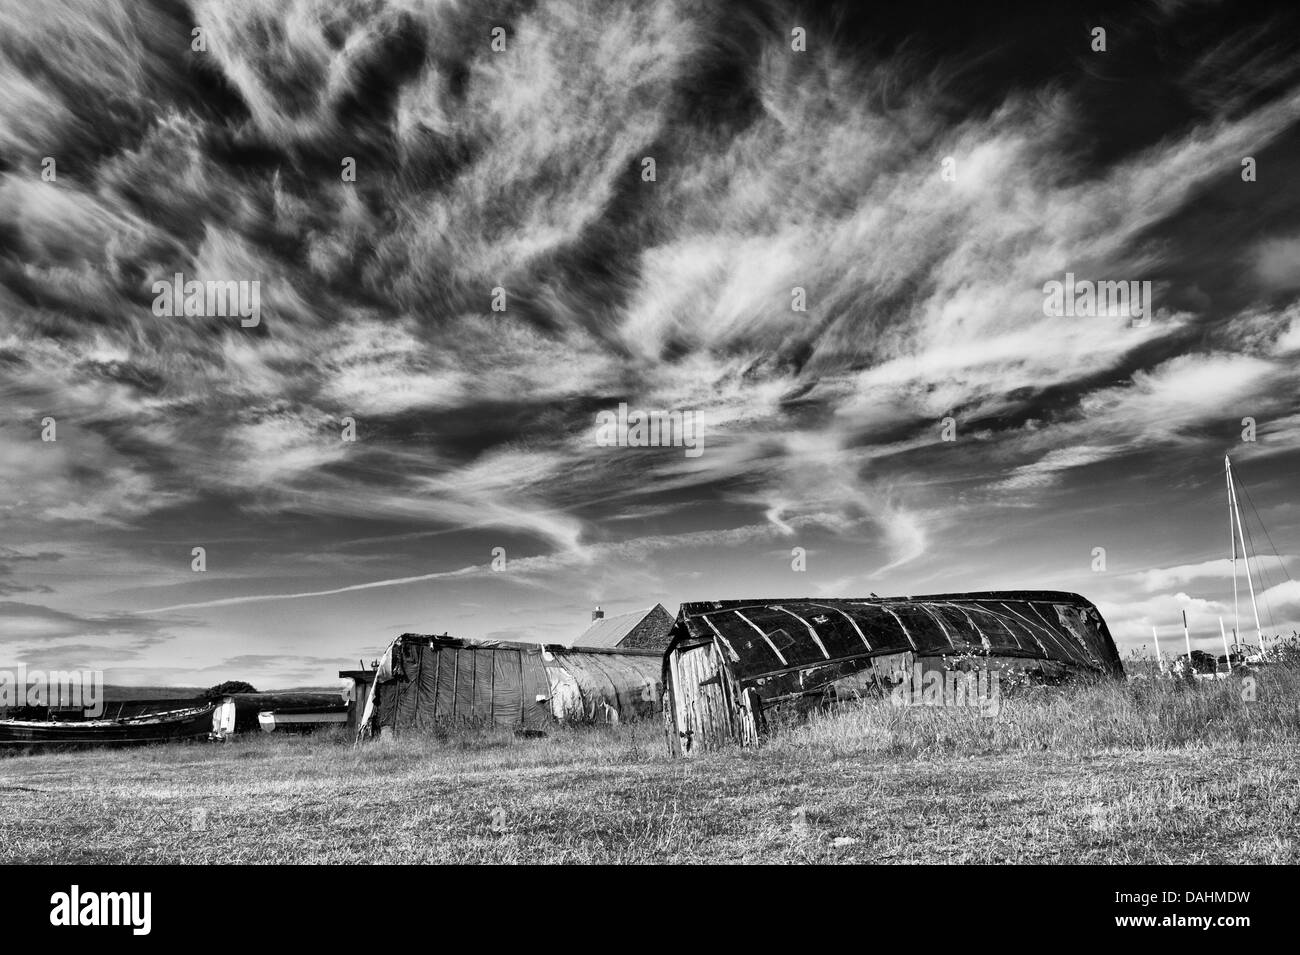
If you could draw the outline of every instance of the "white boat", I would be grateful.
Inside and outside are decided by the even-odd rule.
[[[262,711],[258,715],[259,726],[263,732],[287,731],[294,732],[308,732],[333,725],[346,724],[348,717],[347,709],[314,710],[300,709]]]

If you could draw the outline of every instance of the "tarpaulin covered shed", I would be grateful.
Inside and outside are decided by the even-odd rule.
[[[1080,670],[1121,677],[1124,669],[1106,624],[1093,604],[1078,595],[1047,590],[932,595],[902,598],[739,600],[688,603],[681,606],[664,659],[665,714],[671,751],[690,752],[726,741],[753,744],[762,732],[764,709],[803,696],[871,668],[885,682],[893,675],[910,672],[915,662],[941,669],[953,657],[973,657],[1060,672]]]
[[[405,634],[393,641],[382,657],[361,722],[362,736],[388,728],[399,732],[455,723],[495,724],[539,731],[554,722],[613,722],[657,715],[660,711],[662,654],[654,651],[616,650]]]

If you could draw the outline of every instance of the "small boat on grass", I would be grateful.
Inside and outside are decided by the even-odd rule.
[[[348,717],[348,703],[339,702],[328,705],[308,706],[292,706],[260,711],[258,717],[260,729],[264,732],[308,733],[346,724]]]
[[[308,732],[327,724],[347,722],[347,704],[341,691],[289,690],[291,691],[241,693],[231,694],[218,701],[213,720],[214,739],[224,739],[248,733],[281,731]]]
[[[191,739],[207,739],[213,730],[213,704],[208,704],[114,719],[66,720],[28,720],[18,719],[0,720],[0,746],[101,746],[132,745]]]

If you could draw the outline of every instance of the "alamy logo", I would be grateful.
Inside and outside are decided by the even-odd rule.
[[[51,906],[50,925],[62,927],[91,926],[130,926],[136,936],[149,935],[151,930],[151,892],[81,892],[78,885],[73,884],[68,892],[56,892],[50,897]]]
[[[1151,316],[1151,282],[1147,280],[1139,281],[1106,281],[1076,280],[1073,272],[1066,272],[1064,282],[1052,280],[1043,285],[1044,300],[1043,312],[1046,317],[1096,317],[1103,316],[1131,318],[1133,327],[1146,327]]]
[[[685,457],[692,458],[700,456],[703,450],[703,439],[696,411],[629,411],[627,403],[620,403],[617,412],[607,410],[596,413],[596,442],[599,447],[685,447]]]
[[[154,315],[161,317],[193,316],[198,317],[217,317],[240,316],[242,327],[256,327],[260,322],[260,281],[211,280],[205,281],[192,280],[186,281],[182,273],[175,273],[173,280],[161,280],[153,283],[152,290],[156,297],[152,307]]]
[[[0,670],[0,708],[32,707],[81,708],[87,718],[97,718],[104,713],[103,692],[103,671],[57,671],[28,670],[25,665],[14,669]]]
[[[980,716],[996,717],[1000,710],[1000,678],[998,670],[959,671],[955,670],[924,670],[920,662],[913,665],[912,679],[895,686],[890,693],[890,704],[897,706],[936,706],[977,708]]]

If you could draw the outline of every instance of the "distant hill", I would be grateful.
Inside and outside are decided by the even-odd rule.
[[[281,688],[276,688],[270,689],[264,692],[289,694],[290,693],[333,693],[342,692],[344,685],[341,680],[339,683],[327,686],[312,686]]]
[[[105,684],[103,688],[103,701],[108,702],[131,700],[177,699],[195,698],[202,695],[205,688],[195,687],[159,686],[122,686]]]
[[[181,686],[126,686],[105,684],[103,688],[103,702],[158,700],[162,699],[175,700],[197,698],[204,694],[206,687]],[[330,686],[310,687],[276,688],[267,692],[307,693],[311,692],[328,693],[339,692],[341,688],[338,684]]]
[[[167,699],[179,699],[203,696],[207,688],[203,687],[136,687],[104,684],[104,701]],[[332,693],[341,691],[341,684],[326,686],[278,688],[268,688],[263,692],[288,693]]]

